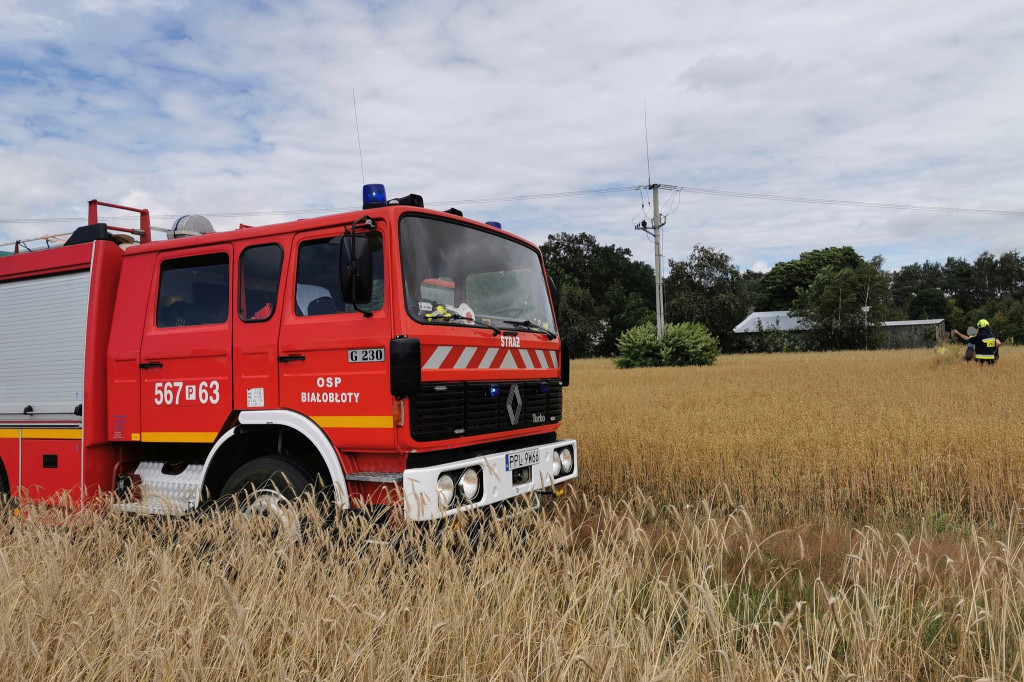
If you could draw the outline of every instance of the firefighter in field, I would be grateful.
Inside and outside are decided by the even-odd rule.
[[[973,359],[984,364],[994,364],[999,355],[999,347],[1001,343],[994,335],[989,323],[985,318],[978,321],[977,332],[972,335],[966,335],[955,329],[951,333],[968,344],[968,350],[965,359],[969,360]]]

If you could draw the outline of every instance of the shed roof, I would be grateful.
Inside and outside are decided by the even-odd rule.
[[[934,318],[936,319],[914,320],[892,321],[887,321],[881,322],[882,326],[890,327],[905,326],[920,326],[935,325],[944,322],[946,318]]]
[[[788,311],[763,311],[761,312],[754,312],[749,315],[733,329],[733,333],[753,333],[758,331],[760,322],[760,328],[765,330],[773,327],[785,331],[804,331],[810,326],[810,322],[801,317],[793,315]]]

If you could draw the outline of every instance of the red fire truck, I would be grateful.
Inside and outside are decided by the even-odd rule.
[[[557,290],[546,274],[539,249],[500,227],[468,220],[457,210],[426,210],[418,194],[388,201],[382,185],[367,185],[362,211],[217,233],[198,215],[178,222],[169,239],[153,241],[147,210],[90,201],[88,222],[57,248],[24,250],[0,259],[0,491],[26,500],[83,502],[113,492],[122,508],[142,513],[184,514],[237,493],[247,493],[251,510],[270,509],[320,482],[338,508],[400,504],[411,521],[438,519],[468,508],[535,500],[538,492],[560,492],[578,474],[576,441],[556,438],[570,368],[556,328]],[[115,228],[99,221],[98,206],[139,212],[139,228]]]

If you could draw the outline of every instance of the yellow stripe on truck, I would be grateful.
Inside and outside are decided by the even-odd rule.
[[[26,428],[22,429],[0,429],[0,438],[5,438],[16,439],[20,436],[23,440],[80,440],[82,437],[82,429],[64,429],[42,428]]]
[[[214,432],[141,432],[141,442],[153,442],[164,443],[168,442],[181,443],[212,443],[216,441],[218,433]]]
[[[394,418],[390,415],[386,416],[328,416],[312,417],[313,421],[323,428],[355,428],[378,429],[391,429],[394,425]]]

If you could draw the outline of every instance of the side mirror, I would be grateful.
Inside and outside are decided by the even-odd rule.
[[[351,305],[358,305],[370,303],[372,298],[373,290],[373,264],[370,240],[367,235],[346,234],[341,237],[339,256],[340,287],[343,301]]]
[[[552,276],[548,274],[547,280],[552,302],[554,309],[554,314],[557,321],[559,315],[560,299],[559,289]]]

